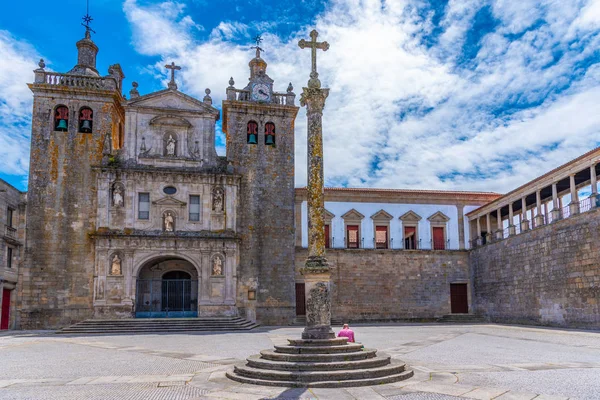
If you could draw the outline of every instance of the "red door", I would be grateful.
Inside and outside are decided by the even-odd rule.
[[[297,283],[295,284],[296,290],[296,315],[301,316],[306,315],[305,300],[305,283]]]
[[[2,307],[0,315],[0,330],[7,330],[9,323],[10,301],[10,297],[11,291],[4,288],[2,296]]]
[[[444,232],[444,228],[442,227],[434,227],[433,230],[433,243],[434,247],[432,247],[436,250],[444,250],[445,248]]]
[[[328,225],[324,225],[325,230],[324,235],[325,233],[325,248],[330,248],[330,225],[326,224]]]
[[[451,284],[451,313],[468,313],[468,303],[467,284]]]

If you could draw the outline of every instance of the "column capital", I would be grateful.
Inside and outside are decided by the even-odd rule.
[[[329,94],[329,89],[310,88],[304,87],[300,99],[300,104],[307,107],[307,113],[322,113],[325,105],[325,101]]]

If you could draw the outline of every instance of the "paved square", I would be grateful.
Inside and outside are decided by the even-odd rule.
[[[506,400],[517,399],[600,399],[600,333],[497,325],[383,324],[354,326],[358,341],[405,361],[415,372],[415,377],[407,381],[382,386],[341,389],[287,389],[238,384],[227,379],[224,372],[234,363],[241,362],[248,356],[300,335],[302,327],[265,327],[243,333],[144,335],[61,336],[50,332],[10,332],[0,335],[0,399],[302,399],[341,399],[448,400],[465,398]]]

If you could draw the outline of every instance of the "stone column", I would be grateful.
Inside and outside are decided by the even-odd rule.
[[[501,208],[498,208],[497,213],[497,224],[496,239],[500,240],[503,239],[503,229],[501,212]]]
[[[459,249],[465,249],[465,236],[464,215],[464,205],[460,204],[462,205],[457,205],[458,214],[459,244]]]
[[[491,215],[492,214],[488,213],[486,215],[486,227],[487,231],[486,236],[486,243],[487,243],[491,242],[493,237],[492,233],[491,222]]]
[[[591,187],[590,204],[591,208],[596,208],[597,204],[598,193],[597,186],[596,165],[595,164],[590,167]]]
[[[575,180],[575,174],[571,174],[570,177],[570,186],[571,200],[569,206],[570,215],[574,215],[579,213],[579,201]]]
[[[557,188],[557,184],[553,182],[552,187],[552,194],[553,198],[552,202],[553,204],[553,208],[551,212],[552,220],[553,222],[559,220],[561,217],[561,213],[560,200],[558,197]]]
[[[545,215],[543,211],[541,199],[541,190],[537,190],[536,193],[536,200],[537,214],[535,218],[535,227],[539,227],[545,224]]]
[[[514,218],[513,203],[512,200],[509,204],[509,226],[508,224],[509,233],[508,231],[509,236],[512,236],[516,234],[516,231],[514,223]]]
[[[523,197],[521,200],[521,228],[521,232],[523,232],[529,230],[529,222],[527,218],[526,197]]]
[[[316,48],[327,50],[329,46],[326,42],[316,43],[317,31],[312,31],[310,45],[302,39],[299,44],[300,48],[311,47],[312,51],[312,69],[307,87],[304,87],[300,100],[301,105],[307,107],[308,151],[308,182],[307,186],[308,220],[308,256],[305,266],[301,271],[305,282],[306,312],[306,326],[302,334],[302,339],[324,339],[335,338],[335,334],[331,328],[331,296],[330,269],[325,256],[324,213],[324,184],[323,161],[322,116],[329,89],[322,89],[316,70]]]
[[[482,242],[481,237],[482,237],[481,233],[481,229],[480,216],[477,216],[476,223],[477,235],[475,239],[475,243],[477,246],[482,244]]]

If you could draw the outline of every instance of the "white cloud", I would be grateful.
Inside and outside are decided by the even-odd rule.
[[[9,32],[0,30],[0,77],[0,171],[6,174],[23,175],[27,174],[29,161],[29,145],[32,102],[32,95],[25,83],[33,80],[33,69],[37,68],[36,61],[41,57],[31,45],[12,36]]]
[[[600,47],[597,22],[598,1],[561,2],[524,0],[519,2],[500,0],[491,2],[492,30],[475,44],[477,52],[467,67],[459,64],[465,42],[472,31],[474,17],[483,5],[477,1],[449,1],[440,24],[441,32],[429,48],[421,42],[422,35],[432,34],[432,12],[418,13],[414,9],[424,5],[415,1],[337,0],[295,36],[283,40],[273,34],[264,35],[265,59],[269,63],[268,72],[281,92],[291,80],[299,94],[310,69],[310,52],[297,48],[297,41],[315,27],[332,48],[317,56],[322,83],[331,89],[324,116],[326,177],[329,184],[348,184],[352,186],[401,187],[507,191],[595,146],[600,140],[600,120],[593,108],[600,102],[599,68],[590,67],[590,58]],[[173,58],[184,66],[181,89],[201,98],[206,87],[210,87],[215,105],[222,101],[229,76],[235,77],[237,87],[245,87],[251,53],[248,46],[239,46],[232,41],[248,35],[248,26],[238,22],[222,22],[203,43],[195,39],[193,30],[183,20],[193,21],[177,3],[167,3],[171,14],[163,12],[164,5],[142,6],[131,0],[126,0],[125,10],[134,32],[134,44],[139,52],[164,57],[154,66],[159,76],[166,77],[162,65]],[[305,115],[302,109],[296,122],[296,184],[304,185],[306,178],[306,132]]]

